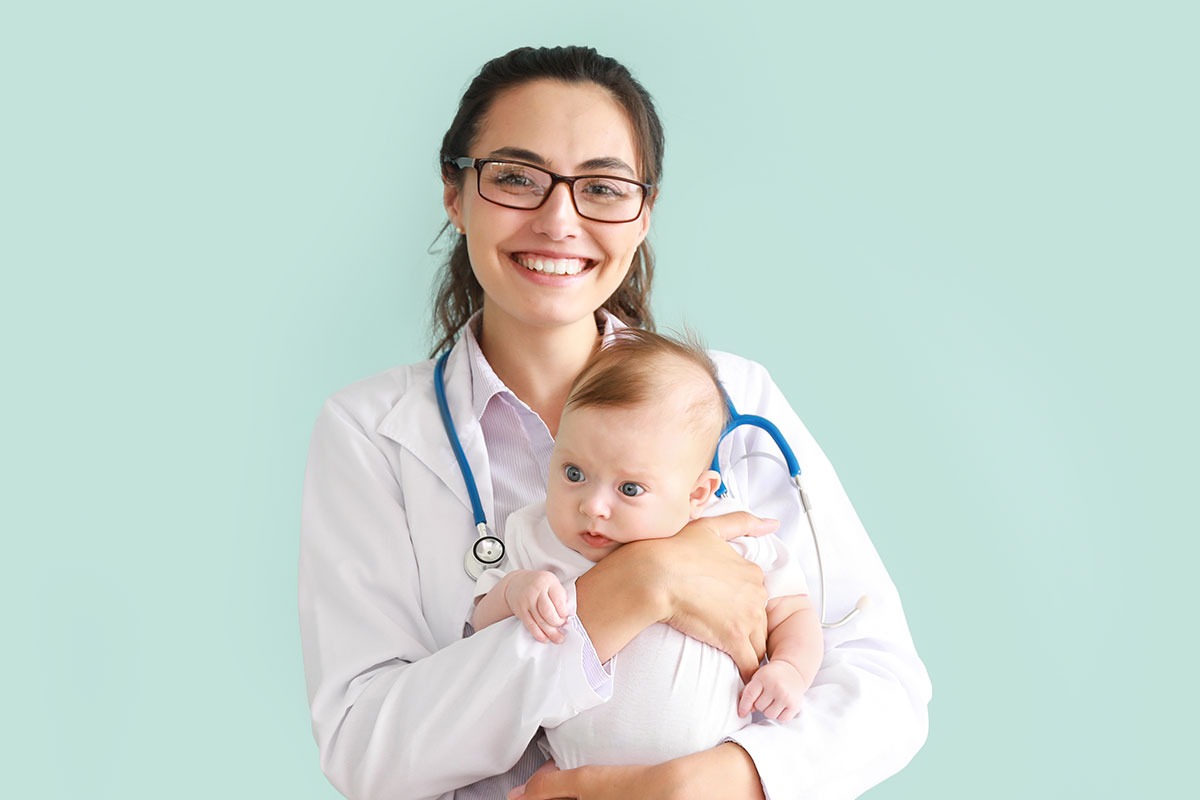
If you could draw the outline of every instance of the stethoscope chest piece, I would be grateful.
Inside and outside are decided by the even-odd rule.
[[[477,580],[488,569],[500,567],[504,561],[505,553],[504,543],[498,538],[490,534],[485,527],[480,526],[479,536],[464,557],[464,566],[468,575],[473,579]]]

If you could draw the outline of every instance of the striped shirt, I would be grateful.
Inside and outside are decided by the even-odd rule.
[[[463,334],[469,358],[474,412],[480,423],[489,459],[493,491],[493,509],[489,521],[499,537],[504,538],[505,523],[511,513],[524,506],[544,499],[549,466],[554,440],[542,419],[504,385],[485,358],[478,343],[476,328],[481,318],[477,313],[464,327]],[[505,774],[486,779],[455,791],[455,800],[505,800],[508,790],[523,783],[546,760],[532,741],[517,764]],[[610,679],[593,650],[585,665],[585,671],[592,686],[599,691]],[[610,335],[614,329],[614,317],[605,313],[604,336]],[[576,617],[571,620],[587,638]]]

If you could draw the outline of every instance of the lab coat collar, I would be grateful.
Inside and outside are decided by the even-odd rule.
[[[438,409],[433,381],[434,359],[413,366],[410,372],[410,383],[400,400],[385,416],[377,428],[378,433],[392,440],[409,451],[435,474],[469,511],[471,505],[465,482],[448,440]],[[481,503],[490,525],[493,513],[492,481],[481,427],[474,413],[472,398],[471,368],[465,340],[461,336],[452,349],[445,368],[446,397],[452,419],[478,488]]]

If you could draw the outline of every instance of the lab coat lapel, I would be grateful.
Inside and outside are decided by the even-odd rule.
[[[414,366],[411,373],[411,385],[378,427],[377,431],[407,449],[434,473],[470,513],[471,505],[464,478],[460,470],[439,414],[433,380],[433,360]],[[461,337],[447,361],[445,375],[447,403],[463,449],[477,485],[481,503],[490,525],[493,516],[492,482],[482,430],[474,413],[469,355]]]

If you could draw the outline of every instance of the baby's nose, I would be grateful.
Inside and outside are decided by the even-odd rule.
[[[593,493],[583,498],[580,507],[581,512],[586,516],[594,519],[607,518],[609,514],[609,507],[603,496],[599,493]]]

